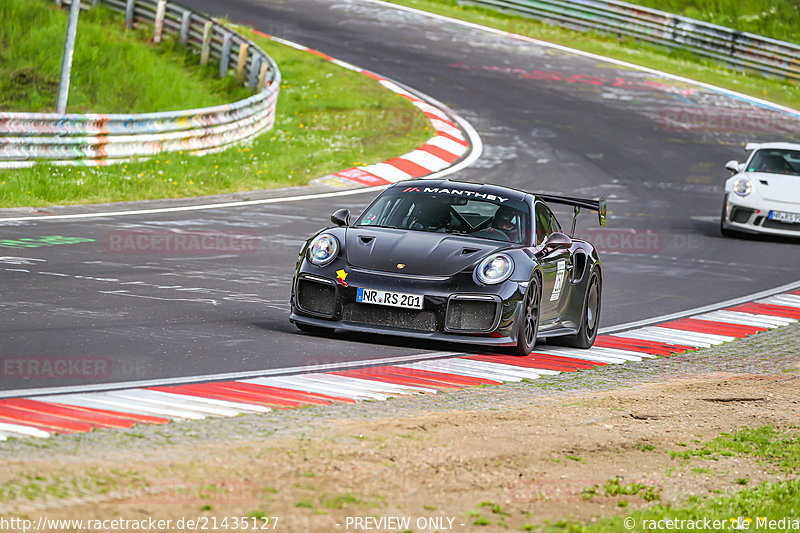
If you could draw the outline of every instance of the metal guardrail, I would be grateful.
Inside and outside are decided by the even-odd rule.
[[[723,27],[697,20],[615,0],[465,0],[464,3],[492,7],[543,20],[578,30],[593,30],[627,36],[654,44],[687,49],[699,55],[722,61],[736,68],[750,70],[769,76],[800,80],[800,46],[793,44]]]
[[[270,128],[274,123],[281,78],[277,64],[261,49],[245,37],[205,16],[166,0],[91,0],[91,7],[100,3],[126,13],[126,23],[130,28],[152,23],[154,30],[153,40],[158,43],[166,32],[178,35],[181,43],[200,49],[202,63],[215,59],[219,61],[219,73],[222,78],[233,68],[238,76],[256,94],[246,99],[230,104],[191,110],[142,114],[102,114],[0,113],[0,168],[17,168],[31,166],[40,160],[52,164],[97,166],[115,163],[137,157],[147,157],[163,152],[184,151],[199,154],[220,150],[233,143],[244,141]]]

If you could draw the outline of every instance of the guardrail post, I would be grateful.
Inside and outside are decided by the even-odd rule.
[[[154,22],[154,30],[153,43],[160,43],[162,39],[163,30],[165,13],[166,7],[166,0],[159,0],[157,4],[155,17]]]
[[[100,4],[100,0],[92,0],[92,8],[96,8]]]
[[[260,70],[258,80],[257,90],[262,91],[266,83],[266,77],[269,66],[267,62],[262,62],[260,66]]]
[[[71,69],[73,58],[74,47],[76,38],[78,20],[80,8],[80,0],[72,0],[69,15],[67,32],[63,56],[59,87],[57,95],[56,112],[60,114],[66,113],[71,74]]]
[[[249,47],[249,43],[245,42],[240,45],[238,56],[237,71],[237,76],[240,81],[243,81],[244,77],[244,71],[246,66]]]
[[[188,40],[189,31],[191,18],[191,13],[188,9],[182,12],[182,18],[181,23],[179,40],[180,44],[185,46],[187,44]]]
[[[231,34],[227,32],[224,33],[222,49],[220,58],[219,73],[219,78],[224,78],[227,73],[229,65],[231,49]]]
[[[261,56],[257,54],[253,54],[253,57],[249,74],[248,89],[252,92],[255,92],[258,80],[259,69],[260,69],[262,59]]]
[[[127,0],[125,12],[125,26],[130,29],[133,29],[134,14],[135,0]]]
[[[207,21],[204,26],[203,38],[201,52],[201,58],[200,62],[203,66],[208,63],[210,55],[211,33],[213,23],[211,21]]]

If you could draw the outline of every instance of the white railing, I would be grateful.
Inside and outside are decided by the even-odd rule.
[[[158,43],[166,32],[178,35],[181,43],[199,49],[201,62],[219,61],[219,76],[224,77],[232,70],[256,94],[246,99],[230,104],[191,110],[142,114],[104,114],[0,113],[0,168],[26,167],[41,161],[53,164],[105,165],[137,157],[147,157],[163,152],[183,151],[200,154],[222,149],[228,145],[249,139],[270,128],[274,123],[281,78],[277,64],[261,49],[245,37],[205,16],[166,0],[92,0],[91,5],[103,4],[126,13],[126,24],[131,27],[152,23],[154,29],[153,40]]]
[[[469,0],[464,3],[484,5],[536,18],[578,30],[594,30],[629,37],[659,45],[687,49],[699,55],[722,61],[736,68],[750,70],[769,76],[800,80],[800,46],[793,44],[723,27],[697,20],[615,0]]]

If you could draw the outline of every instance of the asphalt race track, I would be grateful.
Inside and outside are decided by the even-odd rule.
[[[743,141],[800,140],[800,119],[734,97],[599,60],[369,2],[306,0],[283,2],[183,0],[190,6],[302,44],[404,83],[447,104],[476,128],[485,144],[482,159],[455,177],[468,180],[493,182],[541,192],[608,197],[611,215],[607,232],[597,233],[595,217],[585,214],[577,232],[594,240],[601,250],[604,269],[603,327],[639,320],[715,303],[797,281],[798,243],[767,239],[722,239],[718,229],[726,160],[744,158]],[[328,224],[329,213],[342,206],[358,213],[374,195],[370,192],[351,196],[212,210],[67,220],[0,222],[0,242],[18,242],[0,248],[0,392],[33,388],[134,381],[294,367],[405,356],[432,351],[463,352],[464,346],[352,335],[317,337],[299,333],[287,320],[289,287],[298,250],[306,236]],[[130,253],[114,249],[115,239],[139,232],[209,234],[221,237],[229,249],[210,254],[148,252]],[[57,376],[15,371],[19,360],[72,361],[73,370]]]

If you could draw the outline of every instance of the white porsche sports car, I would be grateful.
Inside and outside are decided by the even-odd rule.
[[[721,233],[727,237],[737,232],[748,233],[758,233],[796,237],[800,237],[800,144],[782,143],[748,143],[744,150],[752,152],[744,164],[734,160],[727,162],[725,167],[734,174],[726,181],[724,201],[721,220]]]

